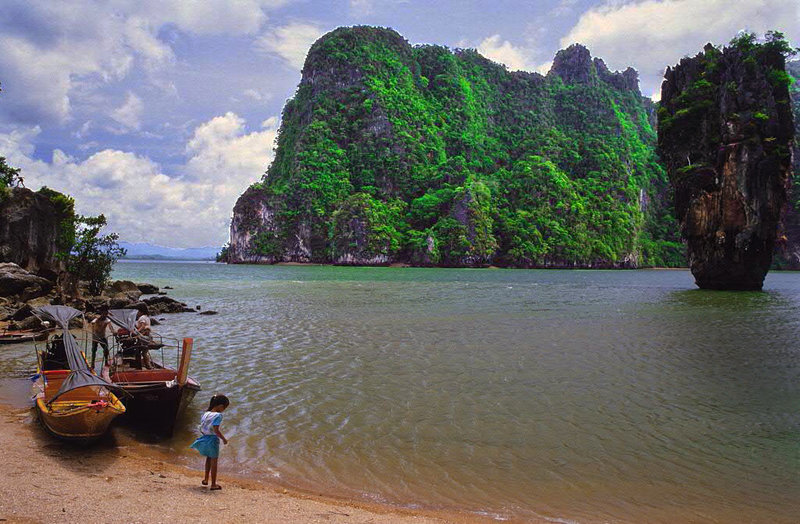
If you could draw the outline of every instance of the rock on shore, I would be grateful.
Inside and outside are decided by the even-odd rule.
[[[161,294],[142,299],[143,294],[160,293],[159,287],[150,284],[119,280],[111,282],[100,296],[67,297],[58,293],[53,282],[33,274],[12,263],[0,263],[0,322],[5,322],[10,329],[40,329],[40,323],[33,313],[33,308],[50,304],[66,304],[88,313],[90,318],[104,308],[112,309],[137,308],[146,305],[151,315],[158,315],[172,313],[196,312],[185,303]]]

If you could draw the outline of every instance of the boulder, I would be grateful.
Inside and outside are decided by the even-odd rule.
[[[111,309],[126,309],[135,308],[136,304],[140,303],[137,299],[132,297],[125,293],[117,293],[109,298],[108,307]]]
[[[27,301],[27,304],[33,308],[36,308],[52,304],[49,298],[43,296]]]
[[[11,322],[8,327],[11,330],[41,330],[43,327],[42,322],[35,316],[32,315],[26,318],[16,321]]]
[[[152,284],[146,283],[136,283],[137,287],[142,294],[159,294],[159,287]]]
[[[87,311],[98,312],[105,308],[110,308],[111,298],[104,296],[95,296],[97,297],[92,297],[87,300]]]
[[[33,308],[28,304],[23,304],[23,305],[14,310],[12,314],[3,320],[20,321],[28,318],[33,315]]]
[[[45,296],[47,292],[43,290],[39,284],[34,284],[26,288],[20,293],[20,300],[26,302]]]
[[[138,300],[142,293],[137,284],[130,281],[119,280],[111,282],[104,292],[108,296],[115,296],[121,293],[123,293],[128,296],[132,300]]]
[[[166,296],[157,295],[144,300],[144,303],[147,304],[151,316],[159,314],[168,313],[193,312],[194,310],[190,308],[184,303],[178,301]]]
[[[139,300],[141,301],[137,301],[129,302],[124,306],[122,307],[129,309],[135,309],[139,310],[146,306],[146,302]]]
[[[48,293],[53,287],[53,283],[42,277],[30,273],[14,263],[0,263],[0,296],[7,296],[18,295],[23,293],[30,288],[29,294],[34,295],[29,298],[34,298]]]
[[[214,315],[218,314],[218,312],[213,310],[207,310],[205,311],[199,312],[199,315]]]

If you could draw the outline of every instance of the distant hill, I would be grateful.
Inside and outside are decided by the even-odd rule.
[[[204,247],[180,249],[141,243],[119,242],[120,246],[127,250],[126,259],[155,260],[215,260],[216,254],[222,249],[218,247]]]

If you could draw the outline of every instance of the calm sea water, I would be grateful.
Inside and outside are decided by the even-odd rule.
[[[769,273],[764,292],[707,292],[696,289],[687,271],[554,271],[268,266],[232,266],[193,263],[131,262],[117,264],[114,277],[175,287],[169,295],[220,314],[206,317],[193,313],[163,316],[162,334],[196,338],[191,372],[204,386],[174,439],[159,445],[166,451],[197,462],[188,449],[196,422],[212,392],[225,392],[233,401],[222,426],[232,443],[223,450],[222,469],[279,478],[282,482],[327,493],[413,507],[452,509],[494,516],[561,521],[716,521],[797,522],[800,516],[800,273]],[[13,346],[0,365],[6,377],[33,363],[32,352]]]

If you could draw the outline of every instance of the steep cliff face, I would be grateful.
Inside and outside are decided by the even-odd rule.
[[[51,197],[58,193],[45,191],[36,193],[25,188],[13,188],[7,197],[0,201],[0,262],[11,262],[28,271],[52,278],[63,269],[63,263],[55,256],[58,251],[64,218],[68,218]]]
[[[715,289],[761,289],[764,277],[770,265],[789,178],[793,127],[784,57],[778,42],[758,44],[751,35],[744,35],[722,50],[709,45],[698,56],[683,59],[677,66],[666,71],[659,111],[658,146],[675,190],[675,209],[688,245],[690,267],[699,287]]]
[[[776,253],[776,258],[773,262],[774,268],[800,270],[800,59],[786,64],[786,70],[795,80],[789,88],[792,105],[792,110],[794,122],[795,137],[793,151],[793,166],[792,181],[789,188],[787,205],[782,221],[783,227],[779,235],[778,246]]]
[[[654,154],[655,135],[634,69],[614,73],[579,44],[559,52],[549,75],[508,71],[471,50],[455,50],[429,45],[413,47],[394,31],[370,27],[340,28],[322,37],[310,49],[296,95],[285,105],[275,158],[263,179],[245,192],[235,206],[227,261],[272,263],[283,261],[328,262],[343,264],[383,264],[403,262],[419,265],[545,267],[628,267],[682,264],[683,254],[668,198],[668,181]]]

